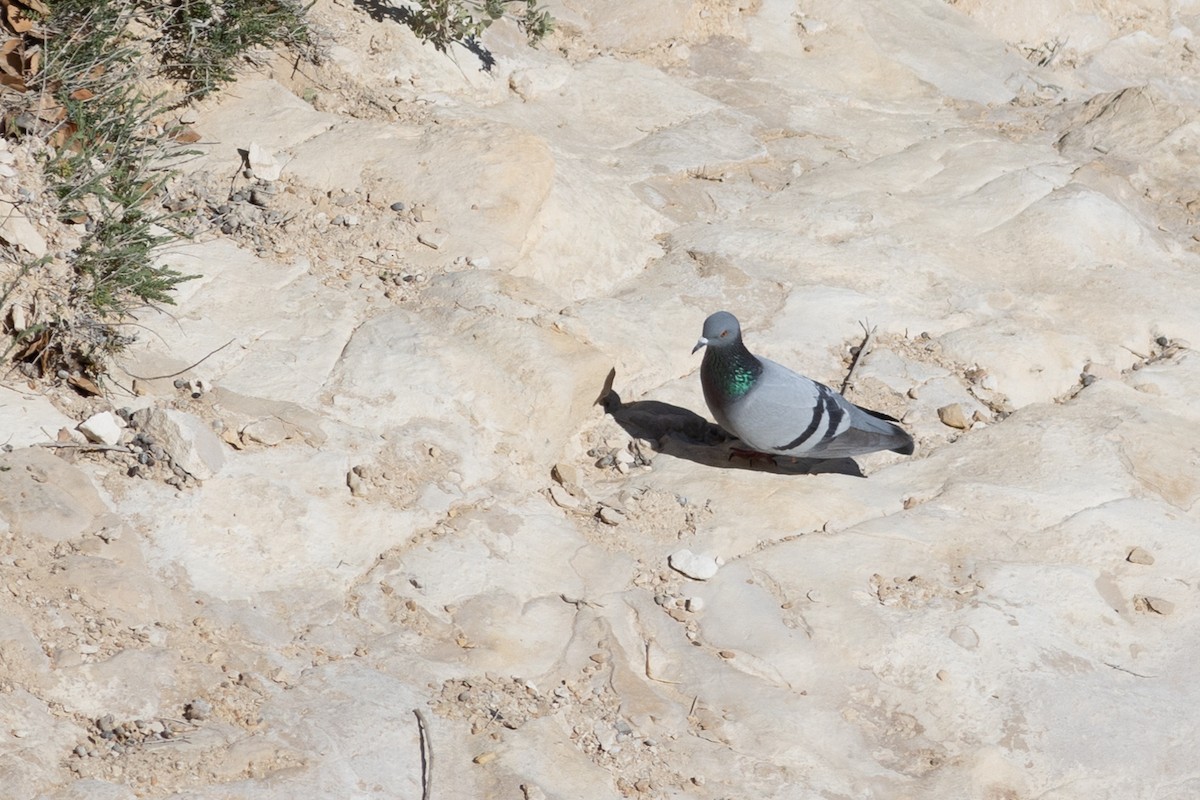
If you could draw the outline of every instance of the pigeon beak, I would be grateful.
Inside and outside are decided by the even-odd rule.
[[[705,337],[701,337],[697,342],[695,346],[692,351],[692,355],[693,354],[702,348],[708,345],[708,341]]]

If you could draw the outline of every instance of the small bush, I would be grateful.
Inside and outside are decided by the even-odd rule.
[[[506,17],[514,20],[526,35],[530,45],[535,45],[553,30],[554,21],[549,13],[538,7],[538,0],[435,0],[418,0],[417,7],[410,12],[408,24],[421,39],[444,51],[451,44],[475,41],[493,22]]]

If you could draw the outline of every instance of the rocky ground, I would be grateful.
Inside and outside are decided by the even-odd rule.
[[[0,784],[12,798],[421,798],[771,798],[1183,799],[1200,797],[1200,505],[1200,259],[1197,255],[1200,5],[1190,1],[816,0],[564,0],[551,5],[560,29],[538,50],[501,24],[483,39],[493,60],[421,46],[386,2],[318,0],[311,13],[332,47],[320,67],[280,60],[185,113],[201,142],[168,203],[199,209],[195,238],[164,257],[197,279],[182,285],[177,307],[143,314],[104,399],[38,394],[12,372],[0,394],[0,734]],[[703,404],[692,348],[706,314],[724,307],[740,316],[751,348],[836,387],[868,329],[874,330],[847,394],[902,418],[919,443],[914,458],[883,454],[817,468],[732,461]],[[16,155],[2,160],[7,190],[33,186]]]

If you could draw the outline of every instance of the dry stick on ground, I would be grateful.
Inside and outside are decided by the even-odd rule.
[[[56,442],[44,442],[34,445],[40,447],[73,449],[87,451],[112,451],[128,453],[133,452],[126,446],[117,446],[94,443]]]
[[[157,380],[175,377],[184,373],[198,366],[209,358],[233,343],[236,339],[232,339],[210,352],[202,358],[185,368],[173,373],[159,376],[145,377],[131,373],[126,370],[126,373],[137,380],[148,381]]]
[[[422,800],[430,800],[433,759],[432,745],[428,733],[428,722],[420,709],[414,709],[413,712],[417,719],[420,740],[422,767]]]
[[[860,361],[865,354],[870,341],[877,328],[875,327],[868,328],[866,323],[860,321],[860,325],[864,332],[864,337],[853,357],[852,361],[845,379],[842,384],[839,392],[844,395],[851,381],[854,372]]]

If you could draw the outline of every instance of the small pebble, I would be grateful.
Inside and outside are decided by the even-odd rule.
[[[496,759],[497,755],[495,752],[490,751],[479,754],[472,759],[475,764],[480,765],[485,765]]]
[[[973,650],[977,648],[980,642],[978,634],[971,627],[959,625],[951,630],[949,637],[954,643],[967,650]]]
[[[521,784],[520,788],[523,794],[525,800],[546,800],[547,796],[541,788],[532,784]]]
[[[578,499],[573,496],[564,488],[556,483],[550,486],[549,490],[552,501],[561,508],[568,510],[578,509],[580,504]]]
[[[1145,613],[1153,613],[1164,616],[1172,614],[1175,609],[1175,605],[1173,602],[1160,598],[1149,596],[1139,596],[1134,596],[1134,606],[1135,610]]]
[[[1130,549],[1126,557],[1126,561],[1134,564],[1145,565],[1150,565],[1154,564],[1155,560],[1152,554],[1139,546],[1135,546]]]
[[[574,465],[560,462],[555,464],[552,470],[552,477],[560,484],[566,487],[578,486],[580,481],[578,468]]]
[[[687,549],[682,549],[668,556],[668,563],[671,568],[693,579],[703,581],[714,577],[717,573],[719,566],[715,557],[704,555],[698,555]]]
[[[619,510],[605,506],[600,508],[599,515],[600,520],[604,523],[611,526],[616,526],[625,520],[625,515]]]
[[[448,234],[438,228],[433,231],[421,233],[417,237],[418,242],[436,250],[444,246],[449,238]]]
[[[950,427],[962,430],[969,428],[971,424],[962,405],[958,403],[954,403],[939,408],[937,412],[942,423]]]
[[[406,210],[406,203],[398,201],[393,203],[388,207],[393,211],[398,212],[402,212]]]
[[[697,613],[703,610],[705,606],[704,600],[699,597],[688,597],[685,602],[685,606],[686,610],[693,613]]]
[[[1164,336],[1158,336],[1155,341],[1159,347],[1166,348],[1170,343],[1169,339]]]
[[[346,483],[353,496],[360,497],[367,495],[369,492],[369,486],[362,478],[356,470],[353,469],[347,472]]]
[[[183,715],[186,720],[195,721],[201,721],[207,719],[212,713],[213,709],[211,704],[208,701],[198,698],[185,705]]]

